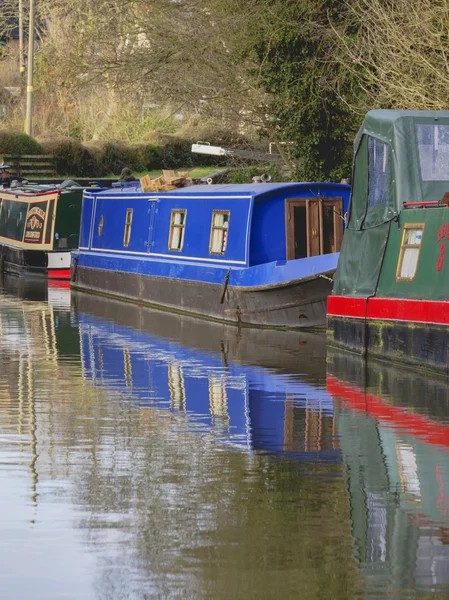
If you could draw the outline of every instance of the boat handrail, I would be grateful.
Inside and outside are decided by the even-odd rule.
[[[448,204],[439,200],[436,201],[431,201],[403,202],[403,207],[406,208],[415,208],[420,207],[424,208],[437,207],[448,207]]]

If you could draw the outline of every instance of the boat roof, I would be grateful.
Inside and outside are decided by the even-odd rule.
[[[290,190],[307,189],[341,189],[350,190],[351,186],[345,183],[325,182],[273,182],[271,183],[226,184],[204,184],[192,185],[174,189],[166,192],[146,192],[144,193],[156,196],[197,196],[202,195],[206,196],[219,194],[235,196],[243,196],[241,195],[256,197],[268,194]],[[126,185],[122,187],[114,186],[113,191],[120,193],[141,193],[138,184],[136,185]],[[111,189],[101,190],[101,193],[111,193]]]
[[[273,192],[302,187],[308,188],[313,187],[327,187],[344,186],[350,188],[349,184],[338,184],[330,182],[276,182],[272,183],[261,183],[239,184],[228,184],[194,185],[176,189],[168,193],[173,194],[177,193],[182,195],[189,194],[197,195],[199,193],[217,193],[254,195],[255,196]]]
[[[395,142],[395,137],[400,137],[408,134],[408,127],[404,122],[422,122],[431,121],[435,122],[442,121],[446,123],[449,122],[449,110],[404,110],[374,109],[367,113],[355,139],[354,145],[357,149],[363,134],[373,135],[388,143]]]
[[[353,190],[352,207],[359,206],[360,215],[357,220],[359,224],[363,221],[365,227],[374,226],[380,222],[388,221],[401,212],[403,202],[440,201],[449,186],[449,170],[448,166],[449,146],[448,136],[449,126],[449,110],[398,110],[376,109],[368,112],[356,137],[354,145],[354,162],[357,170],[353,175],[354,186]],[[366,192],[369,186],[369,170],[375,166],[368,159],[367,140],[374,138],[389,148],[391,168],[391,180],[388,200],[370,212],[383,212],[372,220],[370,215],[365,215],[366,203]],[[377,181],[373,172],[373,190]],[[374,149],[372,159],[375,155]]]
[[[403,110],[381,109],[373,109],[368,112],[364,118],[368,120],[372,118],[376,119],[378,121],[383,121],[391,123],[395,122],[397,119],[405,117],[424,118],[431,118],[436,119],[445,118],[449,118],[449,110]]]

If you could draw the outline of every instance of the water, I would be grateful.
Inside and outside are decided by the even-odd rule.
[[[366,598],[449,598],[449,397],[446,382],[377,364],[365,370],[356,358],[326,352],[325,338],[319,335],[237,329],[148,310],[62,289],[31,286],[19,280],[8,280],[0,292],[0,598],[22,599],[269,598],[339,599]]]

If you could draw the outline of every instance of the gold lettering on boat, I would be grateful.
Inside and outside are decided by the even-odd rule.
[[[28,211],[25,225],[24,240],[29,242],[40,243],[43,237],[45,227],[46,214],[46,210],[45,210],[38,206],[33,206]],[[45,205],[46,208],[46,202]]]

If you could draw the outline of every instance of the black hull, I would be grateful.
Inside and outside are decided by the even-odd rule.
[[[206,320],[129,303],[125,305],[122,301],[72,290],[71,303],[73,313],[80,316],[86,314],[101,318],[161,338],[171,339],[187,347],[222,354],[224,363],[230,362],[279,369],[286,373],[302,373],[305,379],[315,381],[322,377],[326,362],[326,337],[324,332],[271,330],[262,328],[240,329],[231,324]]]
[[[449,375],[449,327],[445,325],[411,322],[382,321],[373,319],[366,320],[355,318],[328,316],[328,343],[331,347],[344,349],[357,354],[367,359],[377,359],[400,365],[408,366],[421,371],[436,372],[443,375]]]
[[[0,287],[10,295],[19,298],[27,300],[44,302],[48,300],[48,291],[49,287],[47,279],[41,278],[36,278],[18,277],[14,275],[6,273],[0,274]]]
[[[342,383],[348,385],[350,389],[358,388],[368,394],[373,394],[382,399],[387,399],[388,404],[400,407],[413,414],[421,414],[428,418],[430,412],[436,420],[447,421],[447,417],[449,405],[449,391],[446,379],[436,374],[423,373],[415,369],[398,368],[390,362],[372,361],[368,364],[364,363],[360,356],[334,348],[328,346],[326,359],[328,376],[335,378]],[[420,394],[415,390],[426,390],[426,393]]]
[[[47,278],[47,267],[48,261],[47,252],[43,250],[33,250],[18,248],[4,244],[0,244],[0,267],[3,272],[20,276],[24,275],[32,277],[43,278]]]
[[[326,328],[326,300],[332,289],[332,281],[329,277],[316,277],[298,281],[288,286],[268,286],[255,289],[234,287],[190,281],[86,268],[77,266],[72,275],[72,288],[105,295],[195,316],[245,326],[277,328],[285,329]]]

